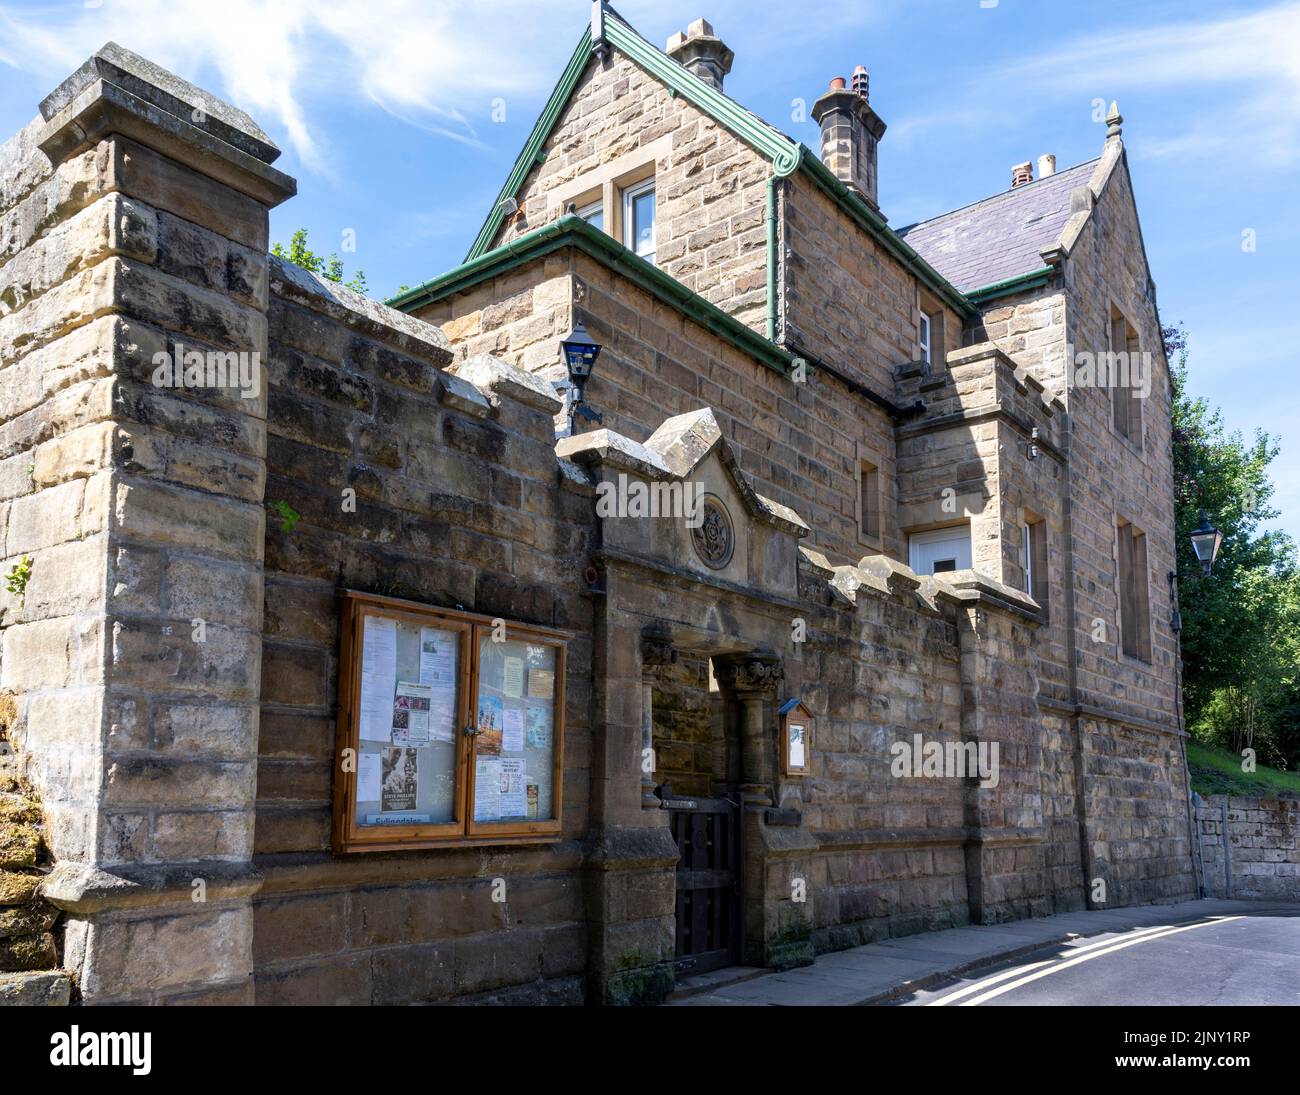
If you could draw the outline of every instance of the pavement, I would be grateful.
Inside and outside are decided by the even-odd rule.
[[[896,938],[819,956],[811,966],[778,972],[749,969],[724,970],[681,981],[668,1006],[852,1006],[898,1004],[1198,1004],[1267,1003],[1300,1004],[1300,904],[1206,899],[1167,905],[1084,911],[994,925],[966,927]]]

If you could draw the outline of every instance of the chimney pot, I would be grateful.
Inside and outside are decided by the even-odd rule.
[[[1011,188],[1015,188],[1033,181],[1033,171],[1032,162],[1028,161],[1013,166],[1012,171],[1012,175]]]
[[[668,39],[665,52],[689,71],[719,92],[723,91],[723,80],[731,69],[735,53],[714,34],[714,29],[708,21],[701,18],[691,23],[686,32],[677,32]]]
[[[1055,174],[1056,170],[1056,155],[1048,153],[1043,155],[1038,158],[1038,177],[1041,179],[1047,178]]]
[[[835,77],[830,80],[829,89],[833,91],[844,90],[846,86],[845,78],[841,77]]]
[[[852,76],[852,91],[859,96],[866,102],[869,98],[869,75],[864,65],[858,65],[854,70]]]

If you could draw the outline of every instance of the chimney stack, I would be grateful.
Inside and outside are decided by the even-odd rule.
[[[887,126],[869,104],[869,78],[866,68],[859,64],[852,74],[850,90],[842,76],[834,78],[826,92],[813,104],[812,115],[821,128],[821,157],[823,162],[839,179],[865,199],[874,210],[879,213],[877,179],[878,144]]]
[[[1040,179],[1045,179],[1055,174],[1056,170],[1056,156],[1053,154],[1043,154],[1038,159],[1038,175]]]
[[[711,24],[702,18],[691,23],[686,32],[676,32],[666,43],[666,53],[693,74],[720,92],[722,91],[724,78],[730,72],[734,58],[734,52],[715,35]]]
[[[1033,168],[1031,160],[1013,166],[1012,171],[1012,175],[1011,188],[1015,188],[1033,181]]]

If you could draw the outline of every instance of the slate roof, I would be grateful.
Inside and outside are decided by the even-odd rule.
[[[1045,265],[1039,251],[1056,243],[1070,215],[1070,191],[1087,184],[1099,159],[1094,159],[956,210],[897,230],[899,235],[954,286],[964,293],[1039,269]]]

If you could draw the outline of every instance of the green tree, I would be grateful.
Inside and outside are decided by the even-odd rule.
[[[1186,334],[1179,328],[1164,331],[1174,390],[1172,443],[1175,486],[1175,517],[1186,721],[1196,735],[1236,750],[1254,746],[1268,762],[1295,761],[1300,725],[1287,711],[1293,704],[1300,713],[1297,666],[1300,661],[1300,587],[1294,543],[1285,534],[1260,528],[1279,513],[1269,504],[1275,490],[1267,470],[1279,451],[1277,442],[1259,429],[1249,442],[1238,432],[1227,432],[1220,410],[1189,394]],[[1211,576],[1203,577],[1190,543],[1190,534],[1199,522],[1202,510],[1223,535],[1222,547]]]
[[[362,293],[367,291],[366,279],[363,271],[358,270],[348,282],[343,282],[344,270],[342,260],[333,252],[326,258],[313,252],[307,245],[308,231],[303,227],[293,233],[288,249],[278,242],[271,247],[271,253],[300,267],[331,281],[344,284],[349,288]]]

